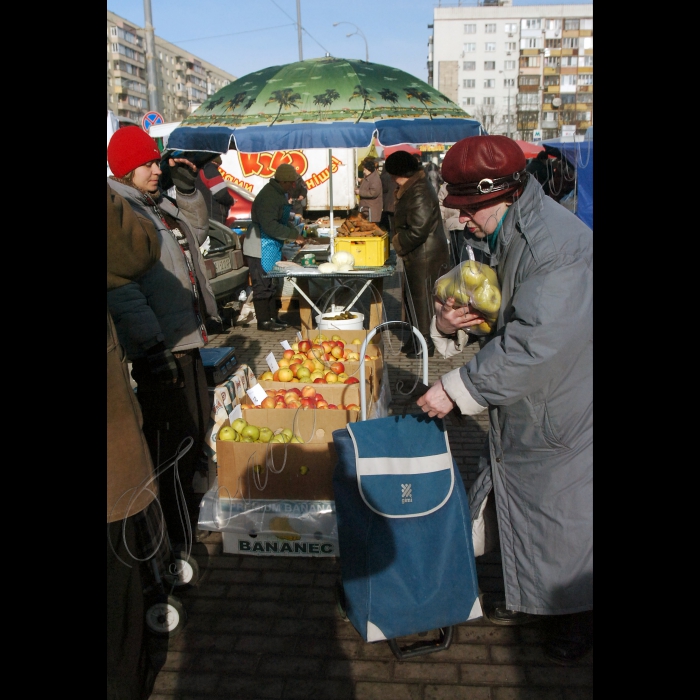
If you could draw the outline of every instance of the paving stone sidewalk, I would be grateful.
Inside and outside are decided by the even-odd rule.
[[[561,667],[546,660],[540,647],[544,632],[539,623],[523,627],[497,627],[483,619],[459,625],[449,650],[398,662],[386,642],[367,643],[339,613],[333,588],[340,571],[339,559],[254,556],[223,554],[220,533],[213,533],[192,548],[202,573],[197,587],[178,594],[188,614],[187,624],[177,637],[164,641],[152,639],[150,644],[160,670],[150,700],[256,700],[261,699],[378,700],[588,700],[592,698],[593,652],[573,667]],[[266,368],[264,357],[271,351],[278,354],[282,337],[293,342],[294,328],[287,334],[258,332],[254,324],[249,327],[233,327],[211,336],[211,346],[234,346],[238,362],[249,364],[257,375]],[[486,414],[466,418],[462,424],[446,419],[451,448],[467,490],[476,476],[476,467],[487,433],[488,420]],[[399,353],[401,340],[394,332],[385,334],[385,354],[392,396],[391,409],[397,407],[397,381],[409,388],[421,373],[421,363]],[[500,556],[496,552],[476,560],[480,587],[484,595],[496,595],[503,590]],[[471,358],[479,348],[474,343],[459,357],[446,360],[437,355],[429,360],[429,382]],[[397,277],[385,281],[384,298],[387,320],[401,318]],[[298,313],[290,312],[287,319],[298,326]],[[356,307],[361,311],[365,296]]]

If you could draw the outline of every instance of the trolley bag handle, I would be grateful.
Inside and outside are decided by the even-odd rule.
[[[379,330],[387,329],[392,325],[409,326],[415,335],[419,339],[422,349],[422,356],[423,360],[422,375],[423,385],[428,386],[427,344],[423,336],[417,328],[404,321],[387,321],[379,324],[369,331],[362,345],[360,352],[360,387],[361,409],[361,421],[367,420],[366,397],[366,390],[365,361],[366,349],[370,341]]]

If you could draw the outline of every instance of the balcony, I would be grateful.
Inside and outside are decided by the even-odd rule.
[[[559,67],[544,67],[544,75],[558,75],[560,71]]]

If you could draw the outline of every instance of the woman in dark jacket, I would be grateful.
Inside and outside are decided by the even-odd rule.
[[[362,164],[364,176],[355,192],[359,195],[359,206],[361,210],[367,213],[368,219],[373,222],[379,223],[382,215],[383,201],[383,191],[380,176],[376,169],[375,163],[370,159],[366,159]]]
[[[392,244],[398,256],[402,258],[405,269],[407,286],[404,294],[414,302],[407,305],[410,320],[425,338],[430,358],[434,353],[434,346],[430,334],[430,323],[434,313],[433,298],[433,288],[435,281],[449,270],[449,253],[437,194],[427,179],[424,171],[412,155],[404,151],[396,151],[387,158],[384,168],[398,184],[394,217],[394,234]],[[414,347],[414,339],[412,335],[401,349],[410,358],[421,357],[421,347]]]

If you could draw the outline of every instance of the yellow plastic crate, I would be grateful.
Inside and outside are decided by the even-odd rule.
[[[389,258],[389,240],[388,233],[384,233],[381,237],[368,237],[360,236],[336,237],[335,242],[335,251],[348,251],[353,255],[355,262],[355,267],[382,267]]]

